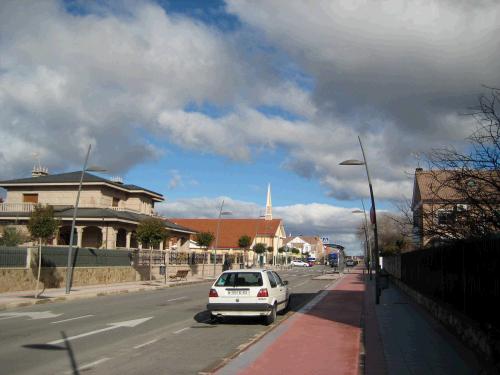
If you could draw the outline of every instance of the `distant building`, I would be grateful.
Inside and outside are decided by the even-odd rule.
[[[268,262],[273,258],[277,257],[278,249],[283,246],[286,235],[282,219],[274,219],[272,215],[271,188],[269,184],[267,194],[265,215],[261,218],[223,218],[219,219],[215,218],[170,218],[169,220],[174,223],[181,226],[191,228],[197,232],[211,232],[216,237],[212,244],[212,248],[230,253],[236,252],[240,253],[244,251],[239,245],[239,239],[245,235],[249,236],[251,240],[250,249],[257,243],[263,243],[267,248],[272,247],[272,252],[266,252],[264,260]],[[249,255],[253,258],[253,251],[249,251]],[[196,245],[192,242],[192,248],[197,249]],[[195,239],[193,235],[190,239]]]
[[[300,250],[301,254],[308,253],[311,257],[315,257],[317,259],[326,256],[325,247],[320,237],[316,236],[297,236],[293,237],[287,237],[285,240],[285,244],[289,249],[296,248]]]
[[[102,178],[86,172],[83,178],[73,243],[79,247],[105,248],[109,249],[122,248],[139,248],[135,235],[135,231],[140,221],[148,217],[157,216],[154,210],[155,203],[163,201],[163,195],[142,187]],[[52,240],[52,245],[69,245],[73,211],[81,175],[81,171],[49,175],[45,168],[35,168],[31,178],[25,178],[0,181],[0,186],[8,191],[5,202],[0,203],[0,225],[14,225],[26,232],[26,225],[35,204],[53,205],[55,217],[62,223],[56,235]],[[164,249],[174,246],[178,249],[189,248],[189,236],[195,232],[165,220],[165,226],[171,235],[170,239],[160,244],[159,248]]]

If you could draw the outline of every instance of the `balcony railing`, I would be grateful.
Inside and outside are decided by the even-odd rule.
[[[23,212],[30,213],[32,212],[35,205],[34,203],[0,203],[0,212]]]
[[[35,205],[34,203],[0,203],[0,212],[12,212],[31,213]],[[96,204],[79,204],[78,208],[99,208],[110,209],[115,211],[126,212],[131,212],[140,214],[144,214],[152,216],[158,216],[158,214],[153,210],[149,213],[142,212],[133,208],[108,206]]]

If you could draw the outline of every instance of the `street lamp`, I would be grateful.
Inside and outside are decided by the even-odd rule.
[[[84,175],[86,171],[99,172],[105,172],[106,170],[100,167],[92,166],[87,168],[87,164],[89,156],[91,149],[91,145],[89,144],[83,167],[81,174],[75,206],[74,206],[72,222],[70,236],[70,241],[69,245],[67,266],[66,279],[66,288],[65,293],[69,295],[71,287],[72,269],[71,264],[75,226],[78,207],[81,190],[83,181]]]
[[[216,275],[216,264],[217,258],[216,259],[219,236],[220,228],[221,217],[224,215],[230,215],[233,213],[229,211],[222,211],[224,203],[223,199],[220,207],[218,219],[216,236],[214,254],[214,278]]]
[[[375,280],[376,304],[379,304],[380,297],[379,276],[379,262],[378,237],[376,215],[376,211],[375,202],[374,198],[372,185],[369,172],[367,161],[362,143],[359,135],[358,138],[362,153],[363,157],[363,161],[350,159],[342,162],[341,161],[340,165],[364,165],[366,170],[370,193],[372,207],[370,213],[373,224],[374,238],[374,247],[375,269]]]
[[[356,214],[360,213],[364,213],[364,223],[363,230],[364,228],[366,246],[365,253],[365,264],[367,265],[369,274],[370,280],[372,279],[371,264],[373,257],[373,255],[371,251],[371,247],[368,234],[368,225],[366,212],[363,200],[361,200],[363,210],[354,210],[351,212]],[[370,257],[368,258],[370,258],[368,262],[366,262],[366,258]]]

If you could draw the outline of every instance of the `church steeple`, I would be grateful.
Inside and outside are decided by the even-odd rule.
[[[272,220],[272,211],[271,192],[271,188],[270,184],[268,184],[268,188],[266,205],[265,218],[265,220]]]

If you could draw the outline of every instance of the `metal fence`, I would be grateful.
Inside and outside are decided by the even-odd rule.
[[[26,265],[27,253],[27,248],[23,247],[0,247],[0,267],[11,268],[17,268],[22,267],[23,269]]]
[[[500,237],[470,241],[461,241],[445,246],[427,249],[401,254],[399,262],[392,257],[388,259],[388,265],[387,270],[394,276],[399,278],[404,283],[419,292],[437,301],[449,306],[476,321],[486,328],[495,328],[500,334],[500,322],[498,318],[500,311],[496,303],[500,297],[500,279],[498,272],[500,265]]]
[[[151,255],[152,265],[157,265],[164,264],[166,259],[168,264],[177,265],[185,264],[190,265],[214,263],[221,264],[224,262],[224,254],[219,254],[215,255],[207,252],[186,252],[153,250],[150,255],[150,250],[143,249],[123,250],[115,249],[111,250],[84,248],[73,248],[72,257],[72,261],[73,267],[127,266],[133,265],[142,266],[149,266]],[[5,267],[26,267],[28,256],[28,249],[24,247],[0,247],[0,268]],[[66,267],[68,260],[68,247],[49,247],[42,247],[42,267]],[[233,256],[234,259],[242,262],[242,256]],[[36,257],[37,252],[35,248],[34,256]]]
[[[72,263],[73,267],[95,267],[118,266],[131,266],[131,255],[129,251],[119,250],[111,250],[84,248],[74,248],[72,252]],[[28,249],[21,247],[0,247],[0,267],[27,267]],[[42,267],[66,267],[68,260],[68,247],[42,247]],[[38,251],[34,248],[34,256],[33,261],[37,257]]]
[[[215,259],[218,264],[222,264],[224,260],[224,255],[218,253],[214,259],[214,255],[206,252],[191,252],[169,251],[165,251],[153,250],[151,256],[153,265],[157,265],[164,264],[166,259],[169,265],[180,265],[184,264],[186,265],[209,264],[207,263],[213,264]],[[134,250],[131,255],[134,264],[140,266],[149,266],[150,254],[150,250],[142,249],[144,250]]]

